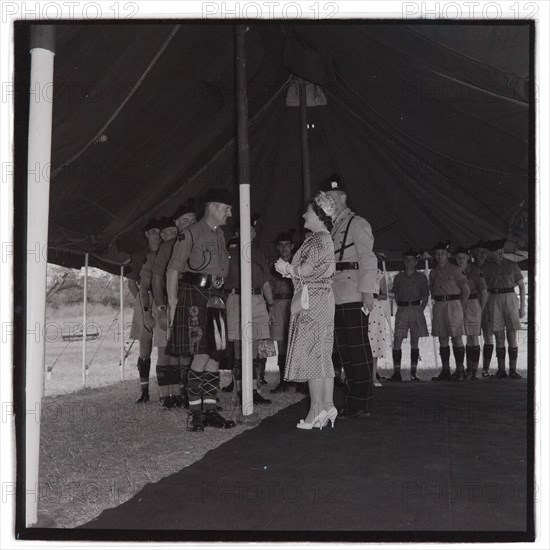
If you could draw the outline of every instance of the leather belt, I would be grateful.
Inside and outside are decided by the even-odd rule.
[[[492,294],[498,294],[511,293],[515,292],[515,289],[512,287],[508,287],[510,288],[499,288],[489,289],[489,292]]]
[[[211,289],[209,288],[222,289],[224,282],[224,277],[217,277],[207,274],[198,273],[194,272],[184,272],[181,279],[181,282],[189,284],[196,286],[200,288]]]
[[[291,293],[277,293],[274,295],[274,299],[277,300],[291,299],[293,298],[293,294]]]
[[[469,300],[473,299],[477,299],[478,297],[478,293],[471,293],[468,298]]]
[[[421,300],[418,300],[414,301],[397,301],[397,305],[402,307],[406,307],[415,306],[421,305]]]
[[[456,294],[452,295],[447,295],[433,296],[434,301],[447,301],[458,300],[462,297],[461,296],[460,294]]]
[[[234,288],[229,290],[229,293],[232,293],[240,295],[241,293],[241,289],[239,288]],[[254,295],[258,295],[262,294],[262,289],[251,289],[251,294]]]
[[[335,267],[336,271],[353,270],[358,270],[360,265],[356,262],[336,262]]]

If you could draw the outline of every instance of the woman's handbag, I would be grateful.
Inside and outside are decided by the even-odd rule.
[[[302,284],[300,290],[296,291],[293,296],[291,304],[291,315],[296,315],[300,313],[305,310],[309,310],[309,293],[307,285],[303,283],[303,279],[299,273],[299,270],[297,270],[299,275],[300,280]]]

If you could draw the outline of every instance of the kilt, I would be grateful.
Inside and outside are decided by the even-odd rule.
[[[291,312],[291,299],[274,300],[274,306],[273,310],[275,319],[272,328],[272,338],[277,341],[283,343],[279,347],[282,349],[286,348],[286,344],[288,336]]]
[[[225,352],[226,347],[226,328],[225,309],[206,307],[209,300],[213,298],[223,299],[223,290],[213,288],[207,289],[184,283],[180,283],[178,289],[178,301],[167,347],[167,352],[174,355],[184,355],[206,354],[216,361],[220,361]]]
[[[465,334],[468,336],[477,336],[481,335],[481,328],[482,310],[478,299],[472,299],[467,301],[466,307],[464,307],[463,312]]]
[[[247,335],[254,341],[270,338],[270,331],[269,316],[265,302],[262,294],[252,294],[252,328],[247,331]],[[231,293],[226,297],[227,328],[228,341],[241,340],[241,322],[240,309],[241,303],[239,294]]]
[[[508,330],[518,330],[522,327],[519,317],[519,302],[515,292],[502,294],[490,294],[488,298],[486,307],[487,313],[487,320],[489,329],[493,332]]]
[[[432,336],[439,337],[455,337],[464,335],[464,322],[462,306],[460,300],[451,300],[449,301],[436,301],[433,306],[432,332]]]
[[[416,336],[419,338],[429,336],[429,333],[424,313],[420,305],[416,306],[398,306],[395,316],[395,335],[403,339],[407,338],[408,331],[410,331],[412,336]]]

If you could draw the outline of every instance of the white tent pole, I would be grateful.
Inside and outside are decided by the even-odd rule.
[[[45,363],[45,344],[44,333],[46,309],[47,255],[50,179],[49,168],[51,159],[52,101],[47,92],[53,81],[54,71],[54,32],[52,26],[33,26],[31,30],[30,94],[28,138],[28,164],[27,189],[28,195],[27,218],[27,249],[40,251],[33,257],[28,256],[27,267],[26,304],[26,326],[27,330],[26,347],[25,396],[25,521],[27,527],[37,523],[41,401]]]
[[[125,368],[124,329],[124,266],[120,266],[120,308],[119,321],[120,343],[120,351],[121,355],[120,366],[120,371],[121,381],[124,381],[125,377]]]
[[[435,365],[438,370],[439,364],[437,350],[436,341],[436,337],[432,337],[434,356]],[[429,297],[430,315],[431,327],[433,330],[433,308],[431,296]],[[429,279],[429,263],[427,258],[425,258],[425,276]]]
[[[241,329],[242,361],[242,413],[244,417],[253,414],[253,379],[252,375],[253,363],[252,320],[252,291],[250,245],[251,241],[250,210],[249,152],[248,135],[248,107],[246,65],[245,44],[245,25],[236,25],[236,70],[238,129],[238,147],[240,222],[240,244],[241,256],[240,260],[241,280]]]
[[[89,257],[87,251],[85,254],[84,279],[83,302],[83,318],[82,341],[82,384],[85,389],[86,386],[86,350],[87,328],[87,304],[88,282],[88,273]]]

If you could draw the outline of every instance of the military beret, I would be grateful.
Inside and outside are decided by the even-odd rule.
[[[417,250],[411,248],[403,252],[402,255],[404,257],[413,257],[418,258],[421,256],[421,252]]]
[[[288,229],[290,230],[280,232],[277,236],[274,241],[274,243],[277,243],[287,241],[293,242],[293,236],[295,232],[295,229]]]
[[[194,199],[190,198],[186,203],[179,205],[171,217],[172,220],[175,220],[184,215],[190,213],[195,213],[195,203]]]
[[[450,251],[451,243],[452,242],[448,240],[446,241],[440,241],[435,244],[432,248],[432,250],[445,250]]]
[[[166,218],[161,218],[160,222],[160,226],[159,229],[162,230],[171,227],[176,227],[173,220],[165,217]]]
[[[506,241],[506,239],[497,239],[499,240],[494,240],[486,242],[487,246],[487,249],[491,251],[495,251],[504,248]]]
[[[327,179],[327,180],[322,183],[320,187],[320,191],[328,192],[329,191],[333,191],[337,190],[345,192],[346,191],[345,186],[340,175],[334,174]]]
[[[454,253],[455,255],[460,254],[464,254],[469,255],[470,253],[470,248],[468,248],[463,246],[459,246],[455,249]]]
[[[480,239],[478,242],[469,246],[470,251],[481,248],[487,248],[487,245],[486,241]]]
[[[207,203],[211,202],[224,204],[230,206],[232,205],[234,199],[232,194],[228,190],[221,188],[215,188],[207,190],[202,199],[203,203]]]
[[[162,221],[153,218],[144,226],[143,231],[146,232],[152,229],[158,229],[160,230],[162,225]]]

